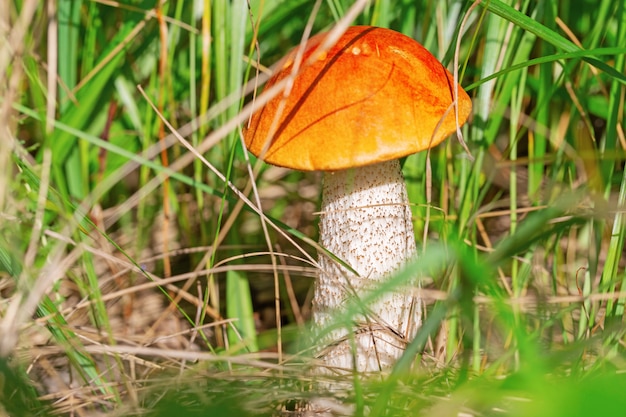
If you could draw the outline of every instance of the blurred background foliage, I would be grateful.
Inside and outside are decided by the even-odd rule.
[[[555,1],[309,0],[229,0],[161,1],[13,0],[0,5],[0,347],[0,399],[6,415],[65,413],[75,415],[189,412],[219,415],[289,413],[314,393],[303,358],[307,357],[306,323],[314,268],[320,177],[259,164],[243,150],[241,136],[260,77],[310,30],[313,34],[344,23],[387,26],[418,40],[449,68],[454,68],[474,102],[473,116],[462,132],[471,157],[454,137],[431,152],[407,157],[404,166],[422,259],[392,281],[399,285],[412,273],[420,272],[428,320],[410,351],[389,377],[365,382],[346,398],[357,414],[386,415],[519,415],[572,416],[623,411],[624,329],[624,205],[626,198],[624,118],[626,19],[625,3],[606,0]],[[253,209],[258,201],[274,228]],[[356,11],[354,22],[341,21],[350,11]]]

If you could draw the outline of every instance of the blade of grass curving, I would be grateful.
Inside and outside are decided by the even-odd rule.
[[[509,259],[514,256],[527,250],[534,244],[555,234],[559,230],[563,230],[574,225],[583,223],[587,220],[583,213],[578,215],[572,212],[570,215],[564,216],[564,214],[576,207],[576,196],[573,194],[566,195],[552,205],[541,210],[530,213],[522,223],[520,223],[516,233],[502,240],[494,251],[489,254],[487,258],[491,264],[498,265],[502,262]],[[555,218],[561,220],[558,222],[553,222]]]
[[[458,286],[448,294],[447,300],[437,302],[415,337],[407,346],[405,351],[394,366],[382,389],[378,394],[372,409],[372,416],[382,416],[387,415],[385,411],[389,406],[389,402],[396,388],[402,377],[408,374],[413,365],[418,354],[422,352],[429,338],[433,337],[448,313],[456,309],[458,303],[463,296],[461,286]],[[408,266],[407,270],[414,270],[418,276],[422,275],[419,271],[432,273],[434,267],[439,267],[456,263],[461,255],[453,248],[460,249],[459,242],[451,242],[451,245],[445,248],[445,254],[439,251],[443,248],[431,245],[422,259]],[[436,259],[433,265],[426,266],[432,259]],[[474,292],[470,291],[465,297],[472,297]]]
[[[470,91],[494,79],[497,79],[510,72],[520,70],[524,68],[542,64],[577,58],[581,58],[586,55],[592,54],[594,56],[609,56],[625,54],[626,52],[626,47],[621,47],[605,47],[588,50],[581,50],[573,52],[561,53],[529,59],[529,60],[508,66],[504,69],[480,78],[480,80],[468,85],[465,89]]]
[[[548,42],[557,48],[569,52],[573,52],[581,50],[575,44],[557,33],[528,16],[506,4],[498,0],[486,0],[480,3],[485,8],[503,18],[512,22],[520,28],[525,30]],[[621,73],[614,68],[596,59],[592,56],[586,54],[582,59],[601,70],[607,73],[621,83],[626,84],[626,75]]]
[[[342,311],[337,313],[328,326],[322,329],[315,329],[316,340],[321,340],[329,333],[336,329],[347,327],[352,328],[355,317],[361,317],[370,304],[385,294],[407,287],[413,288],[416,277],[428,276],[442,272],[456,261],[456,253],[442,244],[433,243],[428,246],[423,256],[413,261],[368,292],[359,297],[353,297],[347,301]],[[430,327],[424,324],[415,338],[427,338],[430,333],[420,336],[421,332],[428,332],[437,327],[441,317]],[[407,363],[412,363],[418,348],[414,347],[412,353],[406,354],[409,358],[400,363],[404,370],[408,370]],[[419,340],[415,346],[421,346]]]

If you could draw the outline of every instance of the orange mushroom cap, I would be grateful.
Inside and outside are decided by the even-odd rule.
[[[279,94],[253,115],[249,127],[245,132],[245,144],[253,154],[271,164],[304,171],[319,170],[331,171],[362,166],[395,159],[433,147],[441,142],[456,129],[454,109],[449,110],[454,98],[454,78],[432,54],[416,41],[393,30],[367,26],[349,27],[336,44],[326,51],[313,56],[327,34],[318,34],[307,41],[300,71],[296,75],[289,97]],[[267,83],[265,89],[290,76],[297,52],[295,47],[277,66],[277,70]],[[471,111],[471,99],[459,85],[458,90],[459,123],[463,125]],[[281,115],[276,115],[283,99],[285,103]],[[276,116],[278,121],[270,132]],[[446,113],[445,119],[438,125]]]

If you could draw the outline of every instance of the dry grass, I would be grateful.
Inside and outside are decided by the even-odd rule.
[[[212,17],[182,1],[144,10],[120,3],[83,2],[77,19],[80,39],[72,43],[71,27],[57,16],[70,2],[0,1],[0,374],[0,415],[64,414],[69,415],[293,415],[302,402],[321,394],[310,373],[312,345],[307,332],[312,279],[316,276],[316,230],[319,177],[262,165],[237,148],[242,127],[253,111],[286,86],[280,86],[252,97],[252,92],[266,79],[269,65],[299,40],[331,25],[336,37],[354,20],[406,29],[455,65],[463,85],[470,86],[476,107],[471,126],[463,132],[474,162],[454,140],[427,156],[411,156],[404,165],[418,233],[423,236],[424,264],[411,265],[424,276],[419,294],[425,301],[426,329],[410,347],[406,368],[357,382],[354,390],[340,393],[356,415],[585,415],[622,410],[624,355],[624,161],[624,49],[623,6],[604,0],[580,12],[566,1],[549,7],[521,1],[527,20],[499,3],[422,2],[416,6],[384,1],[316,2],[313,9],[297,2],[281,6],[242,2],[215,2]],[[232,16],[224,33],[215,25],[217,16]],[[350,320],[359,310],[355,303],[337,321]],[[246,20],[240,33],[234,20],[244,9]],[[597,19],[607,32],[599,33],[588,19]],[[77,73],[64,72],[62,55]],[[388,285],[401,285],[400,273]],[[454,44],[453,28],[462,34]],[[492,82],[485,78],[503,69]]]

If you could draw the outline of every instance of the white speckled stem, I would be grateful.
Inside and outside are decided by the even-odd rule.
[[[416,255],[416,247],[406,189],[399,162],[395,160],[356,169],[326,173],[324,178],[320,225],[320,244],[353,268],[359,275],[355,275],[325,255],[320,255],[320,272],[313,301],[313,318],[315,325],[322,328],[333,321],[341,310],[347,299],[354,295],[359,296],[374,288]],[[420,308],[407,288],[385,295],[375,303],[369,306],[369,313],[356,318],[352,332],[356,334],[356,364],[354,364],[351,344],[346,327],[333,332],[322,342],[326,347],[318,354],[329,370],[335,368],[365,372],[389,368],[401,354],[421,323]]]

